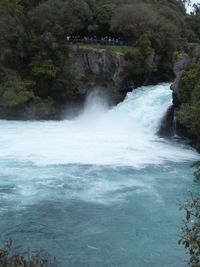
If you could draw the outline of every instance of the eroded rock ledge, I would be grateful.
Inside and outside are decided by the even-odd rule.
[[[91,47],[83,46],[70,46],[70,56],[71,66],[72,70],[80,75],[82,83],[82,87],[79,89],[78,93],[83,96],[87,95],[93,88],[98,86],[108,94],[114,103],[121,101],[133,85],[131,81],[126,79],[125,64],[124,55],[118,52],[114,53],[109,52],[104,49],[96,49]]]

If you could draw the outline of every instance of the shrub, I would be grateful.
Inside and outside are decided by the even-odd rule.
[[[185,220],[183,221],[183,225],[181,229],[182,230],[182,234],[180,239],[178,243],[183,245],[186,249],[188,252],[190,259],[188,263],[191,267],[199,267],[200,265],[200,204],[199,199],[191,194],[191,200],[186,202],[187,203],[180,207],[180,210],[184,210],[186,214]]]
[[[194,90],[197,85],[200,85],[200,70],[197,66],[193,66],[190,70],[186,70],[182,72],[181,81],[180,79],[179,88],[180,88],[179,93],[179,99],[181,103],[190,103],[193,90]]]
[[[37,77],[41,77],[42,79],[47,78],[55,78],[59,69],[53,63],[51,59],[47,59],[43,60],[41,57],[41,56],[38,55],[34,57],[30,65],[31,69],[32,67],[32,72],[33,76]]]
[[[0,249],[0,267],[57,267],[55,259],[52,262],[51,258],[47,252],[43,250],[41,250],[32,254],[30,257],[27,252],[22,255],[20,255],[14,252],[13,251],[12,245],[12,241],[9,241],[5,247]]]
[[[2,83],[1,85],[0,83],[0,107],[11,109],[14,109],[24,105],[34,99],[34,94],[32,90],[29,89],[35,84],[31,81],[27,80],[21,80],[21,78],[17,76],[13,76],[15,77],[10,78]]]
[[[127,62],[127,69],[130,74],[134,76],[142,76],[146,74],[150,73],[156,70],[155,57],[154,49],[152,49],[151,44],[151,42],[146,34],[144,34],[140,38],[136,47],[129,51],[125,54],[125,59]]]
[[[181,104],[180,109],[178,113],[178,118],[181,123],[182,124],[187,128],[189,133],[193,136],[195,140],[195,144],[197,149],[200,150],[200,71],[199,67],[195,66],[190,69],[190,70],[186,71],[183,71],[182,76],[180,82],[180,89],[178,97]]]

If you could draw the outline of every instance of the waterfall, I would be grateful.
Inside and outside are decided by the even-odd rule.
[[[93,94],[89,97],[84,110],[80,116],[73,120],[68,120],[57,122],[50,121],[42,122],[15,122],[1,121],[0,146],[0,158],[12,158],[22,161],[30,161],[36,164],[48,165],[55,164],[83,164],[106,165],[115,165],[122,166],[127,165],[139,167],[143,167],[147,164],[161,164],[166,161],[178,161],[190,159],[194,157],[193,153],[190,149],[186,149],[179,145],[165,140],[157,135],[163,117],[172,103],[172,98],[169,84],[163,84],[155,86],[148,86],[139,88],[128,94],[124,101],[110,110],[102,94]]]
[[[174,137],[177,137],[177,119],[178,113],[177,115],[178,112],[176,108],[174,110],[173,127],[173,133]]]
[[[31,251],[37,251],[40,247],[49,252],[51,256],[57,258],[59,267],[93,266],[97,267],[110,266],[130,267],[135,266],[152,266],[156,267],[183,266],[185,259],[185,251],[178,247],[177,239],[183,215],[178,211],[177,203],[184,203],[190,191],[199,192],[198,184],[193,182],[193,173],[189,167],[192,162],[199,159],[197,153],[189,146],[177,138],[163,138],[157,134],[164,116],[172,104],[172,96],[169,83],[160,85],[141,87],[128,94],[125,100],[116,106],[111,108],[102,91],[94,91],[88,97],[81,115],[72,120],[54,121],[0,121],[0,222],[1,242],[6,244],[7,240],[12,240],[14,245],[13,251],[23,254],[29,247]]]

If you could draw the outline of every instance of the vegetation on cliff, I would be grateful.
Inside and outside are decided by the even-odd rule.
[[[179,94],[178,96],[180,104],[178,115],[180,122],[187,128],[189,133],[193,138],[195,142],[195,145],[198,150],[200,150],[200,68],[196,65],[195,65],[188,70],[183,71],[179,85]]]
[[[127,71],[140,81],[147,79],[151,73],[159,73],[164,81],[172,77],[173,52],[187,49],[187,41],[198,41],[200,37],[198,25],[199,21],[199,15],[187,16],[182,1],[128,0],[124,1],[116,0],[29,0],[0,0],[0,87],[1,100],[0,105],[1,114],[28,114],[33,117],[38,114],[42,115],[45,106],[48,110],[43,114],[45,118],[55,115],[57,109],[73,99],[76,92],[80,86],[78,76],[71,69],[71,64],[68,58],[69,45],[67,41],[67,36],[77,35],[82,36],[96,36],[100,38],[106,35],[124,40],[132,49],[126,53],[127,65]],[[41,111],[35,112],[39,106]]]
[[[174,52],[174,58],[175,62],[174,67],[174,72],[176,76],[175,82],[172,86],[173,93],[174,99],[174,104],[178,111],[178,118],[180,129],[178,129],[180,134],[187,135],[193,141],[193,145],[200,151],[200,44],[199,46],[200,38],[199,24],[200,22],[200,6],[196,6],[194,13],[186,17],[186,21],[187,25],[189,25],[186,31],[186,35],[188,42],[184,53],[179,53],[179,51]]]
[[[191,194],[191,200],[186,201],[186,203],[180,207],[180,210],[184,210],[186,215],[183,224],[181,233],[181,237],[179,241],[179,245],[182,244],[185,248],[189,255],[189,260],[188,265],[192,267],[196,267],[200,266],[200,203],[199,199]]]

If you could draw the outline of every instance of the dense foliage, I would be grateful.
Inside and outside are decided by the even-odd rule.
[[[182,1],[170,0],[128,0],[124,1],[120,0],[7,0],[0,0],[0,97],[0,112],[16,114],[20,113],[33,116],[46,112],[43,117],[47,118],[56,115],[56,110],[75,97],[76,91],[80,86],[79,81],[79,76],[71,70],[71,63],[68,57],[68,50],[67,36],[94,36],[101,37],[110,36],[124,40],[128,45],[133,47],[132,52],[126,54],[127,64],[127,69],[133,76],[143,80],[150,74],[157,71],[165,75],[166,80],[171,78],[172,70],[173,52],[187,49],[187,42],[200,41],[199,22],[199,12],[190,16],[186,15]]]
[[[181,237],[179,241],[179,244],[181,244],[185,247],[188,252],[189,256],[189,263],[188,261],[189,266],[194,267],[199,267],[200,265],[200,203],[199,199],[191,194],[191,200],[186,202],[182,207],[181,205],[181,211],[182,209],[186,212],[186,217],[183,223],[182,229],[182,233]]]
[[[125,56],[127,71],[135,80],[139,79],[145,83],[145,79],[148,79],[150,73],[157,71],[157,67],[155,55],[155,51],[152,47],[151,41],[149,39],[147,35],[148,34],[143,34],[139,39],[136,47],[130,51],[125,54]]]
[[[190,69],[185,71],[183,71],[182,76],[180,81],[180,85],[179,100],[181,104],[179,112],[179,119],[182,124],[187,127],[188,131],[193,138],[194,138],[197,149],[200,149],[200,69],[198,66],[194,66]]]

